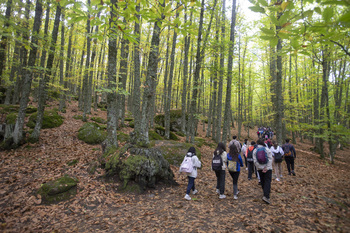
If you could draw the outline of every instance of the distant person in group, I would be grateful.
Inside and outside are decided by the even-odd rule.
[[[229,152],[227,155],[227,159],[228,169],[231,176],[233,180],[233,192],[235,201],[238,198],[238,180],[240,173],[240,167],[243,167],[243,162],[241,156],[238,152],[237,147],[234,145],[236,144],[231,144],[229,148]]]
[[[254,163],[258,171],[260,177],[261,185],[264,195],[262,199],[262,200],[268,204],[270,204],[271,178],[272,180],[272,153],[270,149],[266,147],[264,142],[262,138],[257,141],[258,146],[254,149],[253,154]]]
[[[294,169],[294,161],[296,158],[296,152],[294,146],[291,144],[289,139],[286,139],[285,142],[286,142],[283,146],[282,144],[282,148],[284,152],[284,156],[286,163],[288,171],[288,174],[291,175],[293,174],[294,176],[296,175]]]
[[[246,169],[247,171],[248,169],[247,160],[246,156],[246,152],[248,147],[248,139],[244,139],[244,142],[242,148],[242,154],[244,158]]]
[[[280,181],[280,179],[282,176],[282,164],[284,152],[282,148],[279,146],[278,145],[276,141],[273,141],[273,145],[270,149],[272,153],[273,157],[273,163],[276,177],[276,181]]]
[[[192,161],[193,168],[192,172],[188,174],[188,183],[185,197],[183,197],[187,200],[191,200],[191,197],[189,196],[191,189],[193,195],[198,193],[198,191],[199,190],[195,189],[195,180],[197,176],[197,168],[199,168],[201,167],[201,163],[196,154],[196,151],[194,147],[190,147],[186,155],[187,157],[191,157]]]
[[[234,139],[230,141],[228,145],[228,147],[232,146],[230,145],[234,143],[236,146],[238,150],[238,153],[240,153],[242,148],[241,143],[237,140],[237,136],[234,135],[233,138]]]
[[[260,138],[260,131],[258,129],[257,134],[258,138]]]
[[[256,145],[255,141],[251,141],[251,145],[247,148],[246,153],[248,168],[248,180],[250,180],[252,179],[252,175],[255,171],[255,173],[258,178],[260,183],[260,181],[257,171],[254,164],[253,156],[253,152],[257,145]]]
[[[215,150],[213,156],[213,160],[216,156],[220,155],[222,163],[221,168],[222,169],[216,170],[215,171],[212,164],[213,171],[214,169],[217,178],[216,191],[219,195],[219,198],[222,199],[226,198],[226,195],[224,194],[225,188],[225,179],[227,159],[226,147],[224,143],[220,142]]]
[[[270,149],[272,147],[272,143],[270,139],[267,139],[265,142],[266,146]]]

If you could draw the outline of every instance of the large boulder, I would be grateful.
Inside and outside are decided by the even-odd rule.
[[[78,136],[79,139],[89,144],[93,144],[92,145],[101,143],[105,140],[107,136],[107,132],[102,128],[105,128],[99,125],[100,124],[94,123],[89,122],[87,123],[86,123],[79,129]]]
[[[40,194],[42,198],[42,202],[45,204],[49,204],[56,203],[61,201],[70,199],[71,197],[75,196],[75,195],[77,191],[77,186],[78,180],[74,178],[69,177],[68,175],[64,175],[64,176],[52,181],[50,181],[41,185],[41,186],[38,190],[38,194]]]
[[[54,109],[52,110],[45,110],[44,112],[42,125],[42,129],[45,129],[58,127],[63,124],[64,120],[64,117],[58,114],[58,112]],[[37,112],[36,112],[31,115],[27,124],[28,127],[33,128],[35,127],[37,118]]]
[[[177,132],[181,131],[181,127],[182,123],[181,119],[182,115],[182,110],[171,110],[170,113],[170,130],[176,132]],[[164,114],[160,114],[156,116],[155,116],[154,120],[156,124],[157,124],[163,127],[165,126],[164,118]],[[186,114],[186,119],[187,121],[188,117]]]
[[[155,188],[157,183],[175,184],[174,175],[167,160],[163,156],[160,150],[153,148],[149,148],[137,147],[131,144],[127,144],[123,147],[116,151],[108,152],[104,155],[107,161],[105,167],[107,176],[117,176],[123,183],[123,190],[131,190],[138,192],[142,192],[146,190],[146,188]]]

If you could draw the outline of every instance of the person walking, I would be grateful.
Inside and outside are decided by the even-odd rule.
[[[184,198],[187,200],[191,200],[190,193],[191,189],[193,195],[198,193],[198,191],[199,190],[195,189],[195,180],[197,176],[197,168],[199,168],[201,167],[201,163],[196,154],[196,151],[194,147],[190,147],[186,155],[186,157],[191,157],[192,161],[193,168],[192,172],[188,174],[188,183],[186,191],[186,194]]]
[[[286,163],[288,171],[288,174],[291,175],[295,176],[296,175],[294,169],[294,162],[296,158],[296,152],[294,146],[291,144],[289,139],[286,139],[285,142],[286,142],[283,146],[282,144],[282,148],[284,152],[284,156]]]
[[[276,141],[273,141],[273,145],[270,149],[272,153],[273,157],[273,164],[275,172],[276,177],[276,181],[280,181],[280,179],[282,176],[282,164],[284,152],[280,146],[279,147]]]
[[[268,204],[270,204],[271,178],[272,180],[272,153],[270,149],[266,147],[264,142],[262,138],[257,141],[258,146],[254,149],[253,153],[253,157],[254,163],[257,169],[259,174],[264,196],[263,196],[262,200]]]
[[[244,158],[245,163],[244,161],[244,163],[246,167],[246,170],[248,170],[247,160],[246,156],[246,152],[248,147],[248,139],[244,139],[244,142],[242,146],[242,154]]]
[[[219,198],[222,199],[226,198],[226,195],[224,194],[225,188],[225,174],[226,170],[227,158],[226,147],[224,143],[220,142],[214,152],[213,157],[212,169],[215,171],[216,179],[217,177],[216,191],[219,195]],[[219,169],[214,168],[214,159],[218,158],[217,157],[221,158],[221,165]]]
[[[255,172],[256,175],[259,180],[259,184],[260,183],[260,179],[258,175],[257,171],[254,164],[253,156],[253,152],[257,145],[256,145],[255,141],[251,141],[251,145],[247,148],[246,153],[248,169],[248,180],[251,180],[252,178],[252,174]]]
[[[240,153],[242,148],[241,143],[237,140],[237,136],[234,135],[232,138],[234,139],[230,141],[228,145],[228,147],[232,146],[230,145],[234,143],[236,146],[238,150],[238,153]]]
[[[240,167],[243,167],[243,162],[240,154],[239,154],[237,149],[235,145],[234,144],[231,144],[230,148],[229,146],[229,152],[227,155],[227,162],[229,173],[231,176],[233,180],[233,192],[235,201],[237,198],[238,200],[238,196],[237,196],[239,192],[238,189],[238,180],[240,173]]]

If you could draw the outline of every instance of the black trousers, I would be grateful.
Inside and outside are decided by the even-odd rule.
[[[285,160],[287,165],[288,173],[290,174],[293,170],[294,172],[294,157],[292,156],[285,156]]]
[[[264,173],[262,170],[258,170],[260,177],[261,184],[263,191],[264,195],[266,198],[270,198],[271,185],[272,175],[272,170],[266,170],[268,171]]]
[[[220,195],[224,194],[225,188],[225,170],[218,170],[220,171],[215,171],[216,176],[217,178],[217,182],[216,189],[219,189],[220,191]]]

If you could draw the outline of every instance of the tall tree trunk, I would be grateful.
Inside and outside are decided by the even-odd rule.
[[[170,70],[169,77],[165,101],[165,113],[164,117],[165,127],[165,138],[168,139],[170,138],[170,113],[171,103],[172,85],[174,76],[175,60],[175,53],[176,47],[177,33],[175,29],[174,30],[171,53]],[[175,21],[178,19],[179,15],[179,11],[177,11]],[[177,7],[178,8],[179,7],[179,3],[178,2]]]
[[[85,122],[87,121],[87,117],[86,115],[90,113],[91,109],[91,102],[89,102],[90,98],[89,97],[89,89],[91,88],[89,85],[89,75],[90,59],[91,50],[90,25],[90,12],[88,12],[87,19],[86,29],[87,37],[86,35],[87,45],[86,54],[85,69],[83,83],[82,89],[83,95],[83,107],[84,105],[83,114],[83,121]],[[90,7],[91,3],[91,2],[92,1],[88,0],[88,4]]]
[[[3,72],[5,68],[6,62],[6,54],[8,39],[6,34],[4,33],[1,38],[0,45],[0,86],[3,86]],[[8,0],[7,2],[5,16],[5,21],[3,31],[5,30],[5,32],[10,25],[9,21],[11,16],[12,8],[12,0]]]
[[[148,133],[150,121],[150,114],[152,111],[152,106],[153,106],[152,102],[154,99],[155,92],[155,88],[157,83],[157,74],[158,62],[159,58],[158,55],[159,51],[160,35],[161,32],[160,27],[165,16],[162,14],[160,18],[159,18],[154,22],[154,26],[153,31],[149,56],[148,61],[147,73],[144,88],[142,107],[141,124],[140,137],[138,140],[140,145],[147,146],[149,145],[149,135]],[[159,2],[160,5],[164,7],[164,3]]]
[[[65,93],[64,86],[65,81],[64,72],[64,50],[65,36],[64,38],[65,33],[64,18],[64,14],[62,14],[62,18],[61,33],[61,41],[60,60],[60,87],[61,87],[60,91],[60,95],[59,110],[62,111],[64,110],[65,106],[65,98],[64,91]],[[69,58],[67,55],[67,59]]]
[[[137,14],[136,15],[136,16],[138,20],[136,22],[135,20],[134,32],[137,43],[134,44],[134,58],[133,56],[134,64],[134,76],[133,97],[133,104],[134,126],[134,130],[136,134],[136,138],[138,138],[141,131],[141,119],[140,108],[141,104],[140,95],[140,89],[141,83],[140,74],[141,76],[140,69],[140,26],[138,22],[139,20],[141,15]],[[139,3],[136,7],[137,12],[141,11],[140,10],[140,6]]]
[[[197,102],[198,88],[201,65],[201,59],[202,57],[200,52],[201,52],[202,31],[203,26],[204,10],[204,0],[202,0],[201,7],[199,25],[197,40],[197,46],[196,63],[194,75],[193,86],[193,92],[191,102],[191,106],[189,120],[189,129],[188,129],[190,141],[192,143],[194,143],[195,131],[195,125],[197,121],[197,119],[195,119],[196,109]]]
[[[16,145],[20,144],[23,138],[23,128],[27,105],[29,100],[29,96],[31,87],[32,77],[32,70],[35,65],[36,56],[37,54],[37,50],[38,36],[41,24],[42,8],[42,0],[37,0],[36,4],[34,20],[33,28],[32,33],[33,31],[33,35],[31,38],[31,45],[27,69],[25,69],[25,74],[24,79],[23,90],[20,101],[20,105],[13,135],[13,140]]]
[[[117,44],[116,37],[117,31],[116,33],[117,27],[115,21],[117,17],[115,10],[116,6],[116,0],[111,0],[111,13],[109,25],[110,27],[110,31],[108,45],[108,87],[109,91],[107,93],[107,137],[104,143],[106,147],[105,146],[105,150],[109,150],[109,149],[118,147],[117,136],[117,120],[116,97],[117,99],[116,92],[116,81],[117,49]]]
[[[225,105],[224,122],[223,129],[222,142],[226,142],[228,134],[228,130],[230,130],[230,122],[232,110],[231,109],[231,95],[232,83],[232,79],[233,73],[232,75],[233,61],[233,54],[235,35],[234,28],[235,30],[236,16],[236,0],[232,0],[232,12],[231,27],[230,38],[229,55],[228,60],[227,81],[226,98]]]
[[[61,8],[58,2],[56,9],[56,13],[52,35],[51,43],[48,57],[47,61],[46,70],[44,77],[39,84],[39,87],[38,106],[36,124],[34,129],[31,135],[31,140],[33,141],[37,141],[39,140],[40,132],[42,125],[43,118],[48,88],[48,84],[50,77],[52,73],[52,69],[54,61],[57,40],[59,28],[61,13]]]

